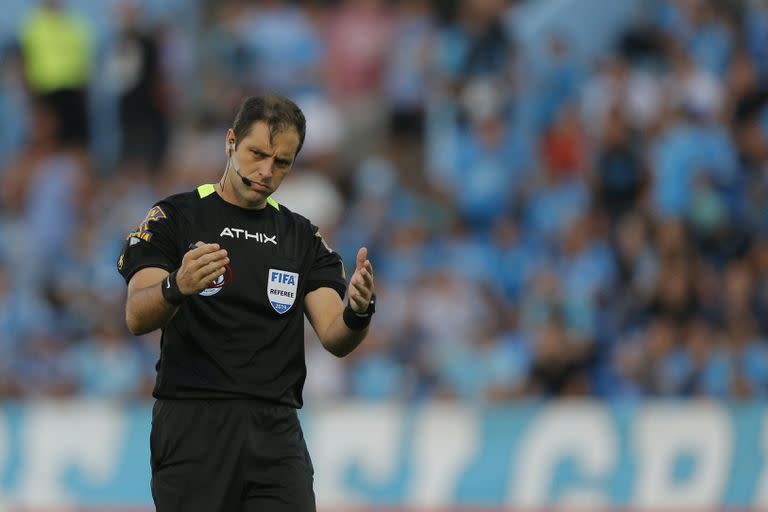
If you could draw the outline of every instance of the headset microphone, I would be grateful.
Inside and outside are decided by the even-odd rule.
[[[229,146],[230,150],[230,159],[231,165],[235,170],[236,173],[240,178],[246,187],[252,187],[253,181],[243,176],[240,172],[239,167],[235,166],[232,156],[234,152],[234,143],[230,142]]]
[[[251,187],[253,182],[249,179],[241,175],[239,169],[236,169],[236,172],[241,179],[244,184],[248,187]]]

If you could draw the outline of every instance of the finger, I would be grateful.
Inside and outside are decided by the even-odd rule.
[[[363,266],[366,260],[367,254],[367,248],[365,247],[361,247],[358,252],[356,260],[356,271],[361,269]]]
[[[199,268],[194,274],[196,279],[204,280],[204,277],[209,274],[222,267],[225,267],[229,261],[227,257],[222,259],[214,260]]]
[[[198,258],[194,260],[189,264],[190,268],[194,270],[199,269],[212,262],[218,260],[227,259],[227,252],[224,248],[220,250],[215,252],[209,253],[204,254]]]
[[[367,304],[370,300],[372,292],[370,288],[363,284],[356,283],[352,285],[353,295],[359,296],[360,300]]]
[[[364,277],[360,274],[361,273],[356,272],[350,281],[350,287],[364,287],[366,286]]]
[[[201,264],[204,265],[213,261],[220,259],[225,259],[228,257],[228,253],[226,249],[220,249],[220,250],[202,255],[196,261]]]
[[[219,250],[220,248],[219,244],[215,243],[204,243],[198,242],[196,247],[186,254],[191,258],[198,258],[203,255],[212,252]]]
[[[372,274],[365,268],[363,268],[360,272],[360,276],[361,276],[364,283],[367,287],[372,289],[374,285],[374,282]]]
[[[205,289],[209,285],[216,279],[222,275],[226,272],[226,267],[221,267],[216,269],[212,272],[204,276],[200,283],[201,289]]]
[[[355,294],[351,294],[349,299],[350,301],[350,306],[354,311],[359,312],[363,312],[367,310],[369,301],[365,301],[364,299],[360,297]]]
[[[371,262],[369,261],[371,260],[366,260],[365,263],[364,268],[372,275],[373,275],[373,271]]]
[[[204,282],[207,275],[214,272],[219,269],[226,266],[226,262],[223,260],[217,260],[206,265],[197,270],[193,275],[193,280],[197,283]]]
[[[198,245],[196,248],[189,251],[183,256],[183,262],[186,262],[188,265],[201,257],[206,254],[219,250],[220,248],[218,244],[204,244],[202,245]]]
[[[218,246],[218,244],[214,243],[209,244],[201,241],[197,241],[189,246],[190,251],[188,252],[198,251],[197,254],[199,254],[204,251],[207,247],[212,246]]]

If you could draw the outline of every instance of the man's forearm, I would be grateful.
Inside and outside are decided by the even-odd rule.
[[[162,327],[167,323],[185,297],[198,293],[203,290],[213,281],[223,275],[229,262],[226,251],[217,244],[198,243],[183,255],[180,267],[171,274],[165,269],[156,267],[147,267],[139,270],[130,278],[126,311],[126,322],[130,332],[137,335],[146,333]]]
[[[178,307],[171,304],[164,299],[161,288],[162,282],[145,288],[134,290],[128,300],[126,310],[126,321],[128,328],[132,334],[137,335],[145,334],[161,327],[172,317]]]
[[[357,331],[352,330],[345,324],[342,313],[330,325],[321,341],[325,349],[338,357],[344,357],[353,351],[362,341],[366,336],[368,332],[368,328]]]

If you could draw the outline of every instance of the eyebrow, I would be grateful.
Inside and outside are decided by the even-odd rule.
[[[270,155],[270,153],[263,148],[251,145],[248,145],[248,150],[251,151],[260,153],[264,155]],[[282,156],[275,156],[275,160],[281,163],[290,164],[292,163],[293,159]]]

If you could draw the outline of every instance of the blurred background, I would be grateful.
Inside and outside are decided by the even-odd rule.
[[[318,504],[326,510],[396,510],[509,510],[671,507],[693,510],[768,509],[768,134],[768,2],[763,0],[264,0],[46,0],[2,0],[0,38],[0,507],[48,510],[150,509],[148,435],[159,333],[133,338],[124,327],[125,285],[114,266],[124,238],[157,199],[220,179],[225,163],[224,136],[243,97],[270,91],[292,97],[308,119],[307,144],[275,199],[312,219],[351,271],[357,247],[367,244],[376,273],[379,308],[368,340],[344,360],[326,354],[307,329],[308,378],[302,415],[315,465]]]

